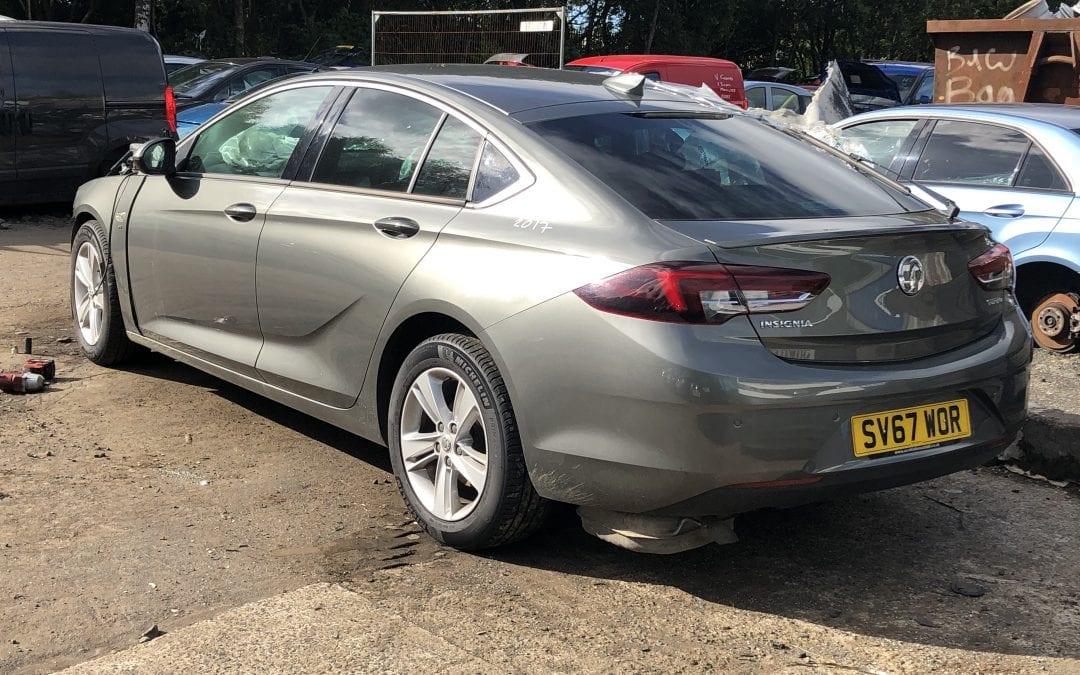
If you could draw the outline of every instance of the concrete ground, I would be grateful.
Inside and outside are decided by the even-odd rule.
[[[62,217],[35,213],[10,217],[0,230],[0,366],[17,366],[22,357],[7,352],[29,334],[40,352],[58,359],[59,378],[45,394],[0,399],[0,672],[43,673],[70,666],[77,672],[256,672],[575,671],[770,672],[1080,672],[1080,491],[1018,476],[997,466],[903,488],[782,512],[754,514],[739,519],[740,543],[668,557],[641,556],[615,549],[584,534],[568,513],[532,540],[494,553],[474,555],[441,548],[416,531],[392,484],[385,450],[163,358],[149,357],[125,371],[97,368],[80,357],[71,343],[67,303],[67,231]],[[1072,413],[1078,360],[1039,353],[1033,379],[1032,404]],[[165,634],[138,645],[152,625]]]

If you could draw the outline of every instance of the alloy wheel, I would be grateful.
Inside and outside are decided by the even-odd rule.
[[[83,242],[78,251],[74,271],[74,307],[77,324],[84,342],[88,345],[96,345],[101,337],[105,308],[104,269],[101,256],[97,248],[91,242]]]
[[[484,490],[488,473],[487,433],[474,390],[460,375],[446,368],[436,367],[421,372],[412,382],[405,397],[400,426],[401,452],[405,472],[410,485],[423,507],[436,517],[446,521],[458,521],[466,517],[474,510]]]

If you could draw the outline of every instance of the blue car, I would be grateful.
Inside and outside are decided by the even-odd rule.
[[[1016,294],[1030,320],[1037,343],[1048,349],[1061,352],[1076,350],[1080,326],[1069,326],[1080,302],[1080,108],[1065,105],[1024,103],[1020,104],[910,106],[859,114],[835,125],[852,150],[898,181],[924,186],[956,203],[963,219],[983,224],[991,230],[994,238],[1011,249],[1017,269]]]
[[[935,75],[935,68],[933,64],[914,62],[868,61],[883,72],[897,84],[903,105],[928,104],[933,102]]]
[[[177,112],[177,133],[179,138],[183,138],[193,131],[201,124],[228,106],[228,101],[205,103]]]

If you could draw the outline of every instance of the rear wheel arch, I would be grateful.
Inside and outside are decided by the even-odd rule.
[[[1080,292],[1080,273],[1070,267],[1056,262],[1036,261],[1017,265],[1016,294],[1022,310],[1029,317],[1036,304],[1047,295],[1056,292]]]
[[[401,322],[393,331],[383,347],[379,361],[377,377],[376,402],[379,428],[383,439],[388,439],[387,421],[391,395],[396,377],[407,356],[419,345],[426,340],[437,335],[448,333],[455,333],[477,338],[476,331],[472,330],[461,321],[445,313],[431,311],[413,315]]]

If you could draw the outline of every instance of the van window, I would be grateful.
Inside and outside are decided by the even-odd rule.
[[[8,30],[8,37],[19,102],[23,105],[36,103],[35,99],[63,99],[67,108],[76,105],[75,101],[96,99],[99,108],[103,95],[101,74],[93,43],[89,35],[83,32],[52,30]]]
[[[148,35],[119,33],[114,34],[95,34],[94,39],[101,64],[106,100],[111,102],[132,101],[161,101],[166,83],[163,65],[158,47]]]

